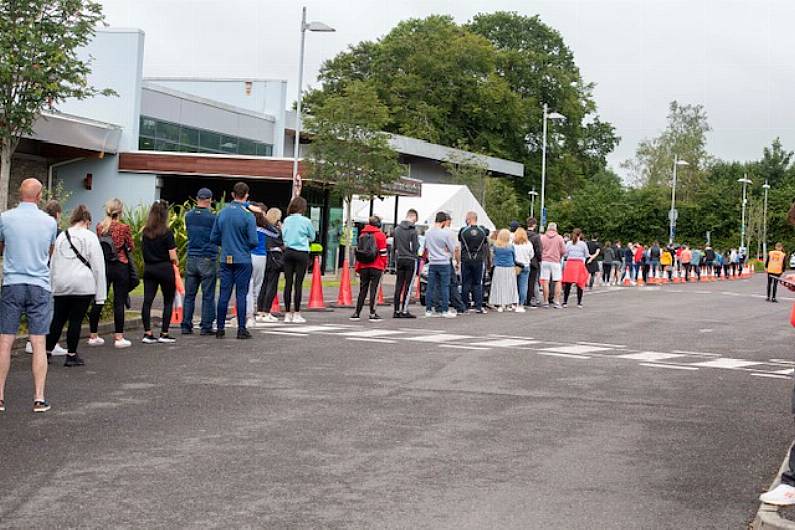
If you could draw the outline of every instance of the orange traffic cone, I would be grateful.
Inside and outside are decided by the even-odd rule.
[[[377,299],[377,305],[381,306],[386,305],[384,297],[382,284],[379,284],[379,287]]]
[[[326,311],[327,309],[324,303],[322,285],[322,280],[320,258],[319,256],[315,256],[314,261],[311,287],[310,294],[310,299],[307,308],[310,311]]]
[[[184,284],[178,268],[175,264],[173,267],[175,276],[176,290],[173,304],[173,308],[171,321],[171,325],[181,325],[183,318],[183,304],[185,292]]]
[[[336,307],[353,307],[350,273],[348,258],[345,258],[343,262],[340,286],[337,300],[335,304]]]
[[[278,293],[277,293],[274,298],[272,305],[270,309],[270,314],[277,314],[281,313],[280,303],[279,302]]]
[[[627,287],[631,286],[631,281],[628,273],[624,278],[623,283],[624,286]]]

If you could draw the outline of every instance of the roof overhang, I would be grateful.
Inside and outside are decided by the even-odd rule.
[[[59,146],[64,146],[81,150],[103,153],[117,153],[122,131],[120,126],[62,113],[52,112],[43,112],[34,123],[33,134],[26,136],[27,138]]]
[[[119,153],[119,172],[148,173],[163,175],[192,175],[234,179],[239,178],[280,181],[292,181],[293,158],[279,157],[262,157],[235,155],[162,152],[154,151],[139,151],[133,152]],[[385,194],[404,196],[415,196],[421,194],[422,182],[415,179],[403,178],[383,188]],[[299,174],[304,172],[303,162],[299,161]],[[305,182],[312,182],[312,178],[305,178]]]

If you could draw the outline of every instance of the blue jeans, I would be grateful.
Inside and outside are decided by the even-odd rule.
[[[461,263],[462,291],[463,302],[466,308],[469,308],[470,302],[470,292],[474,302],[474,308],[478,310],[482,309],[483,301],[483,271],[484,265],[482,261],[472,261],[468,260]]]
[[[431,264],[428,268],[428,279],[426,291],[426,311],[430,312],[435,305],[440,308],[443,313],[449,310],[449,289],[451,272],[451,268],[449,264]],[[439,304],[434,304],[434,297],[437,288],[440,293],[439,295],[440,299]]]
[[[633,264],[632,280],[637,281],[642,264],[641,262],[638,262]]]
[[[201,331],[208,332],[212,330],[216,315],[215,296],[215,291],[217,276],[217,260],[209,257],[188,256],[185,271],[185,293],[183,322],[181,326],[183,330],[192,330],[196,296],[200,286],[202,291],[201,318],[200,327]]]
[[[236,295],[236,308],[238,324],[238,330],[245,330],[246,320],[246,300],[250,281],[252,273],[252,263],[241,263],[231,264],[221,263],[219,276],[220,278],[220,290],[217,311],[217,327],[219,331],[224,329],[227,311],[233,287]]]
[[[519,301],[520,305],[524,305],[527,303],[528,283],[529,276],[530,272],[530,266],[524,267],[517,277],[517,282],[519,294]]]

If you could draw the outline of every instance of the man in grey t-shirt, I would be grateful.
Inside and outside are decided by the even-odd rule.
[[[450,262],[454,257],[457,265],[460,261],[455,234],[449,229],[452,220],[446,212],[437,212],[434,225],[425,235],[425,246],[428,258],[428,270],[426,294],[426,317],[436,317],[440,314],[432,312],[435,304],[441,308],[441,316],[448,318],[454,318],[457,314],[449,312],[449,287],[451,279],[451,271]],[[439,290],[439,305],[434,303],[437,289]]]

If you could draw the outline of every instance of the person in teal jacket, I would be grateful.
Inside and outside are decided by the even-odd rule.
[[[219,272],[220,282],[220,290],[217,309],[217,328],[216,337],[221,340],[225,335],[225,321],[233,288],[235,289],[238,326],[237,339],[253,338],[246,328],[246,302],[252,271],[251,251],[259,245],[254,215],[248,208],[249,186],[243,182],[239,182],[234,185],[232,196],[234,200],[219,213],[212,230],[210,238],[212,243],[221,247],[221,260]]]
[[[288,207],[287,216],[282,225],[282,234],[285,247],[283,271],[285,279],[284,295],[285,313],[285,323],[302,323],[306,320],[300,315],[300,307],[302,299],[302,287],[309,260],[310,244],[316,237],[315,229],[310,219],[304,216],[307,208],[307,203],[305,199],[299,196],[292,199]]]

